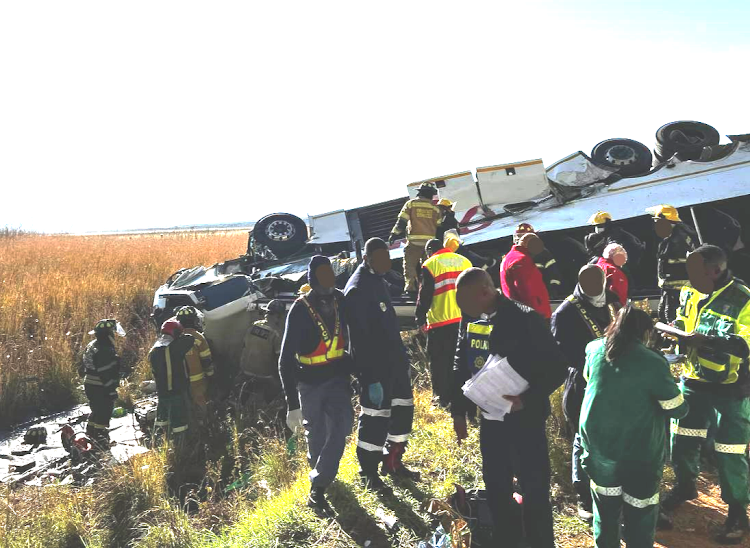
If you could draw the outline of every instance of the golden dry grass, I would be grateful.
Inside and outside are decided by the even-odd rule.
[[[78,382],[76,368],[83,348],[90,338],[87,333],[99,318],[117,317],[129,334],[123,347],[123,357],[132,365],[144,356],[153,336],[148,324],[155,289],[175,270],[200,264],[208,265],[241,255],[246,249],[247,233],[235,232],[183,233],[131,236],[53,236],[7,233],[0,236],[0,423],[10,423],[29,413],[59,408],[73,402]]]

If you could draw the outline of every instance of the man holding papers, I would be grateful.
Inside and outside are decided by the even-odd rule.
[[[470,355],[465,349],[471,331],[464,328],[458,344],[453,386],[455,396],[452,410],[455,431],[459,440],[466,438],[466,410],[470,408],[467,397],[482,409],[480,432],[480,445],[483,461],[483,475],[495,530],[495,546],[516,548],[522,534],[512,515],[513,473],[511,456],[515,451],[519,461],[518,477],[524,499],[523,508],[526,539],[532,548],[554,548],[553,520],[549,497],[550,469],[545,424],[550,411],[549,395],[562,385],[569,365],[551,334],[546,320],[526,305],[507,299],[496,290],[489,275],[481,269],[473,268],[462,273],[457,280],[457,302],[465,317],[473,318],[491,326],[487,345],[488,359],[481,365],[461,357]]]

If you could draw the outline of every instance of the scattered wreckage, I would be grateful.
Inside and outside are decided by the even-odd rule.
[[[735,271],[750,271],[750,257],[744,252],[743,235],[750,206],[750,135],[729,136],[729,143],[720,145],[720,135],[713,127],[697,122],[673,122],[658,129],[653,154],[645,145],[629,139],[609,139],[596,145],[590,156],[579,151],[546,167],[541,159],[491,166],[407,184],[408,196],[380,203],[311,216],[309,225],[294,215],[277,213],[261,218],[250,233],[247,254],[209,267],[198,266],[176,272],[156,291],[152,317],[157,324],[169,317],[178,306],[193,305],[204,312],[206,335],[211,340],[216,360],[238,363],[245,331],[262,313],[258,307],[270,299],[281,299],[291,304],[306,279],[306,267],[312,254],[330,255],[341,288],[358,264],[365,241],[372,237],[387,238],[405,201],[414,196],[420,183],[434,183],[441,196],[455,202],[463,244],[479,255],[499,257],[509,250],[516,225],[525,221],[538,229],[545,244],[557,260],[563,278],[560,299],[573,289],[579,268],[589,259],[583,244],[588,219],[595,211],[609,211],[616,224],[640,238],[644,252],[629,264],[633,297],[644,299],[658,295],[655,252],[657,241],[646,208],[665,202],[679,208],[683,220],[696,226],[702,239],[734,251]],[[404,327],[413,323],[414,302],[405,295],[396,295],[393,302]],[[405,241],[390,246],[394,261],[393,282],[398,284]]]

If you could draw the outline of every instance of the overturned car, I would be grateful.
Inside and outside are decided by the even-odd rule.
[[[656,277],[656,248],[658,241],[646,208],[665,203],[677,207],[683,220],[694,226],[703,242],[714,243],[731,252],[732,266],[738,276],[750,276],[750,258],[743,245],[750,207],[750,135],[729,135],[727,144],[720,144],[720,135],[713,127],[697,122],[673,122],[658,129],[653,153],[645,145],[629,139],[610,139],[597,144],[589,155],[579,151],[546,167],[541,159],[484,167],[407,184],[408,196],[357,208],[311,216],[309,224],[294,215],[275,213],[259,220],[250,233],[246,255],[208,267],[198,266],[176,272],[156,291],[152,316],[159,324],[177,307],[190,304],[204,311],[205,327],[219,361],[238,363],[244,332],[262,314],[258,307],[270,299],[284,299],[290,306],[306,279],[306,267],[312,254],[330,255],[341,288],[359,263],[364,242],[371,237],[387,238],[402,207],[423,182],[435,184],[441,197],[456,202],[461,238],[468,249],[484,257],[501,258],[510,248],[515,227],[523,222],[533,225],[558,263],[563,282],[556,297],[561,299],[573,289],[579,268],[590,259],[582,242],[591,229],[586,223],[593,212],[608,211],[616,224],[635,236],[640,250],[628,260],[632,296],[651,299],[659,294]],[[414,302],[396,290],[393,302],[405,328],[413,323]],[[405,241],[390,246],[395,268],[388,277],[393,287],[403,287],[400,265]]]

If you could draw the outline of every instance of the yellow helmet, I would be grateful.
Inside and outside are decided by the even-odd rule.
[[[305,295],[311,291],[312,289],[310,285],[306,283],[302,286],[300,288],[298,292],[299,295]]]
[[[647,209],[646,208],[646,212],[650,214],[655,218],[663,218],[669,221],[674,222],[681,222],[678,211],[674,206],[668,205],[663,204],[663,205],[654,206]]]
[[[438,201],[437,205],[440,206],[448,207],[452,209],[454,209],[455,203],[450,200],[446,198],[442,198]]]
[[[608,221],[612,221],[612,216],[607,212],[603,211],[599,211],[591,216],[588,221],[588,225],[599,225],[603,224]]]
[[[445,232],[443,246],[453,252],[455,252],[460,246],[462,242],[461,242],[460,238],[456,232],[452,230]]]

